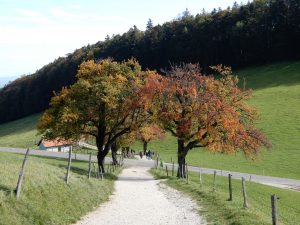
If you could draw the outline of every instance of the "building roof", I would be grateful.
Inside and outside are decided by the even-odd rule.
[[[47,148],[52,147],[57,147],[61,146],[72,145],[73,143],[73,142],[69,140],[57,139],[59,138],[51,140],[46,140],[44,139],[40,141],[39,145],[41,144],[45,145],[43,146]]]

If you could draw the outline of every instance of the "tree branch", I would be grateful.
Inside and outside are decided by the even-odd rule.
[[[129,132],[130,131],[130,127],[127,127],[125,128],[113,136],[110,140],[110,142],[108,139],[109,144],[113,143],[118,137],[124,134]]]
[[[96,137],[97,137],[97,135],[91,132],[86,131],[86,132],[83,133]]]
[[[176,133],[172,128],[168,128],[166,129],[172,133],[172,135],[176,136]]]

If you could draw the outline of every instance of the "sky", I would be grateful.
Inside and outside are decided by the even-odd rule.
[[[34,73],[36,70],[60,57],[89,44],[93,44],[104,39],[107,35],[118,34],[122,34],[135,25],[141,30],[145,30],[146,24],[150,17],[155,25],[162,24],[175,18],[187,9],[194,15],[201,12],[203,8],[208,12],[215,8],[221,7],[223,10],[228,6],[232,6],[235,0],[104,0],[17,0],[0,0],[0,77],[16,77],[21,75]]]

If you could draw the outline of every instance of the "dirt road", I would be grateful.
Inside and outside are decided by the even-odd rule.
[[[156,180],[147,172],[147,168],[141,167],[132,167],[123,170],[115,184],[115,191],[109,202],[102,205],[93,212],[82,218],[83,219],[75,224],[78,225],[151,225],[163,225],[168,224],[177,225],[181,224],[190,225],[206,224],[205,220],[199,216],[197,212],[199,209],[196,203],[186,196],[171,188],[170,188]]]

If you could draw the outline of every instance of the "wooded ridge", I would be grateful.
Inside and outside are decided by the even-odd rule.
[[[115,35],[95,44],[83,47],[64,57],[59,58],[39,70],[35,73],[18,79],[0,89],[0,123],[6,122],[45,110],[48,106],[53,91],[59,91],[64,86],[69,86],[75,82],[75,75],[80,64],[84,61],[90,59],[98,60],[110,57],[117,61],[122,61],[132,57],[136,58],[144,68],[154,69],[158,70],[167,68],[172,64],[183,62],[199,63],[204,70],[210,65],[223,64],[237,68],[283,60],[300,58],[300,5],[299,0],[255,0],[244,5],[234,4],[231,8],[214,10],[209,13],[204,11],[194,16],[187,10],[179,17],[162,25],[153,26],[153,21],[149,20],[145,31],[141,31],[135,26],[122,35]]]

